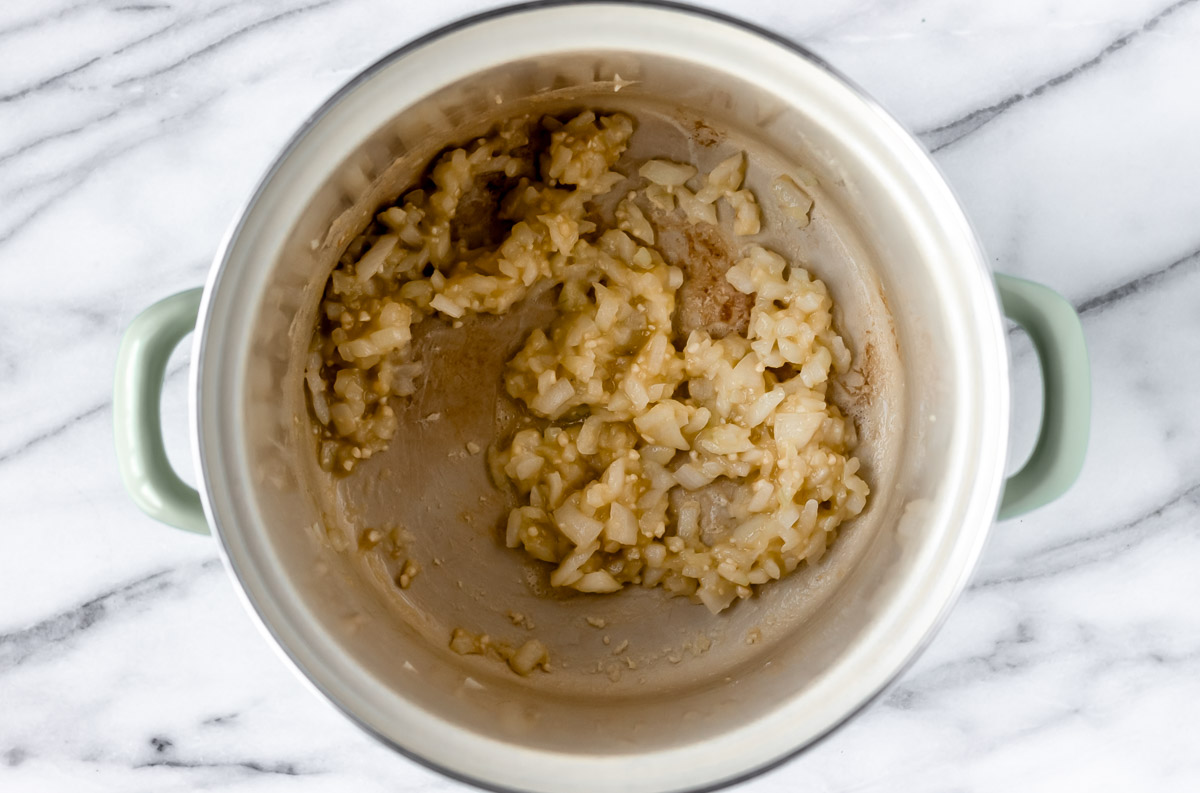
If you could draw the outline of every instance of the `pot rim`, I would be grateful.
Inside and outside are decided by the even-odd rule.
[[[248,613],[285,663],[313,690],[366,733],[416,763],[455,780],[498,793],[523,793],[527,788],[508,786],[463,772],[419,754],[380,731],[334,693],[296,656],[249,590],[244,574],[231,554],[227,532],[214,505],[218,494],[213,485],[218,463],[204,442],[201,425],[205,407],[202,384],[215,296],[230,263],[231,255],[260,199],[309,133],[352,93],[397,60],[457,32],[495,19],[533,12],[567,8],[621,6],[624,13],[638,8],[698,17],[768,41],[825,72],[904,140],[910,151],[932,170],[969,234],[973,265],[986,280],[990,298],[990,324],[1002,353],[995,364],[999,382],[1008,383],[1008,356],[998,302],[984,252],[962,207],[939,167],[912,134],[858,85],[807,48],[775,32],[727,14],[667,0],[531,0],[463,17],[413,39],[368,65],[326,99],[292,135],[250,193],[218,247],[205,286],[194,339],[189,379],[192,450],[205,514],[216,538],[219,554]],[[660,789],[680,793],[705,793],[742,783],[778,767],[820,743],[886,693],[929,645],[963,592],[982,551],[1000,498],[1009,418],[1008,394],[1006,390],[989,396],[997,401],[999,457],[993,482],[977,485],[967,511],[986,517],[936,615],[927,624],[925,632],[873,690],[815,734],[777,756],[709,782]]]

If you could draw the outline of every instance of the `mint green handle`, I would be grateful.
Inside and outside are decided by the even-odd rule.
[[[195,328],[202,292],[197,288],[171,296],[153,305],[134,319],[123,336],[117,360],[114,394],[114,425],[116,449],[122,479],[132,499],[146,514],[168,525],[199,534],[209,534],[209,529],[197,491],[183,482],[170,465],[162,439],[160,401],[167,364],[171,353],[181,340]]]
[[[1089,431],[1091,394],[1089,361],[1081,322],[1077,313],[1067,300],[1049,288],[1029,281],[997,274],[995,279],[1004,313],[1023,328],[1029,336],[1037,353],[1043,376],[1043,418],[1033,453],[1023,467],[1007,480],[998,513],[1000,520],[1018,516],[1053,501],[1066,492],[1078,477],[1085,458]]]
[[[995,278],[1004,312],[1029,334],[1042,366],[1044,389],[1043,419],[1033,453],[1023,467],[1007,480],[999,511],[999,519],[1015,517],[1049,503],[1065,493],[1078,477],[1086,454],[1090,416],[1090,370],[1080,318],[1067,300],[1045,286],[998,273]],[[125,486],[136,504],[148,515],[177,528],[201,534],[210,533],[197,491],[183,482],[170,466],[162,440],[160,398],[170,352],[194,329],[203,290],[194,289],[161,300],[134,319],[124,335],[118,356],[114,398],[114,427],[118,461]]]

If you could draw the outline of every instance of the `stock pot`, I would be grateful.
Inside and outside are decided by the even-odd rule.
[[[902,127],[859,89],[813,55],[770,32],[709,12],[666,4],[532,3],[473,17],[427,35],[388,55],[342,88],[302,126],[266,173],[220,247],[206,285],[163,300],[135,318],[121,345],[114,398],[117,451],[124,480],[137,505],[166,524],[213,537],[249,612],[291,665],[324,697],[365,730],[401,753],[452,776],[493,790],[690,791],[730,784],[794,756],[858,712],[892,682],[930,640],[965,585],[993,522],[1037,508],[1065,492],[1081,468],[1089,419],[1089,374],[1080,322],[1068,302],[1041,285],[992,273],[963,210],[926,152]],[[395,196],[403,176],[396,163],[420,163],[494,112],[557,98],[659,102],[702,121],[705,129],[736,128],[817,175],[873,273],[869,293],[889,313],[883,337],[863,324],[853,346],[887,345],[897,387],[879,391],[872,416],[885,416],[892,439],[877,460],[868,531],[803,584],[823,587],[820,606],[789,622],[776,619],[790,595],[766,594],[715,618],[694,605],[641,592],[623,614],[630,632],[646,634],[720,623],[775,625],[769,640],[748,648],[733,631],[706,656],[612,688],[561,672],[562,684],[504,677],[462,665],[384,605],[341,553],[331,552],[296,459],[307,452],[295,428],[305,421],[298,363],[330,265],[372,209]],[[1043,419],[1033,454],[1019,472],[1005,480],[1010,384],[1004,315],[1022,326],[1033,341],[1043,373]],[[199,490],[190,488],[170,469],[161,440],[158,403],[168,355],[187,334],[193,334],[190,429]],[[553,600],[536,608],[564,645],[583,645],[560,616],[577,606]],[[821,273],[854,321],[857,274]],[[474,542],[462,534],[463,559],[506,553],[501,542]]]

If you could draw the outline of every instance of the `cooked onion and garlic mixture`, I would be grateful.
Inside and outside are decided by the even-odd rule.
[[[568,120],[520,118],[507,122],[489,136],[443,154],[429,170],[426,189],[415,189],[378,214],[375,225],[351,243],[328,282],[306,372],[322,468],[342,475],[387,446],[399,429],[393,402],[421,388],[422,364],[413,357],[413,332],[422,321],[453,323],[472,313],[502,314],[547,283],[557,288],[557,315],[546,328],[533,330],[506,366],[504,388],[526,410],[526,423],[510,437],[497,438],[487,453],[493,479],[517,498],[504,527],[506,543],[554,566],[551,584],[592,593],[614,592],[633,583],[701,600],[714,613],[823,554],[842,523],[863,511],[869,487],[858,475],[855,427],[826,396],[831,378],[848,371],[852,355],[832,325],[832,301],[825,286],[796,263],[748,241],[723,276],[728,293],[749,308],[747,322],[718,339],[703,327],[681,333],[675,320],[686,276],[656,249],[656,225],[663,222],[718,225],[722,203],[734,237],[756,235],[762,223],[756,196],[743,186],[745,155],[736,154],[702,175],[690,164],[653,159],[614,171],[635,127],[631,117],[584,112]],[[773,187],[784,214],[806,224],[812,201],[796,180],[784,175]],[[624,194],[607,196],[620,183]]]

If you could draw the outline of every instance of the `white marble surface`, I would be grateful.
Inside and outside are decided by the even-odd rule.
[[[490,3],[336,0],[204,2],[7,0],[0,10],[0,451],[0,791],[351,790],[459,790],[459,786],[392,754],[361,734],[287,673],[244,615],[208,541],[168,530],[141,515],[121,492],[112,451],[110,390],[117,339],[133,314],[160,297],[201,282],[222,232],[263,168],[305,115],[357,70],[405,40]],[[972,586],[931,648],[883,701],[801,759],[739,788],[743,791],[1179,791],[1200,789],[1196,703],[1200,701],[1200,193],[1200,1],[1023,0],[982,4],[848,0],[795,4],[779,1],[742,3],[739,13],[809,45],[873,93],[930,146],[964,201],[998,270],[1041,280],[1067,295],[1082,311],[1094,368],[1093,442],[1082,480],[1061,502],[997,528]],[[1037,377],[1028,346],[1014,336],[1016,445],[1028,449],[1036,420]],[[183,353],[173,366],[164,407],[172,456],[187,471]]]

